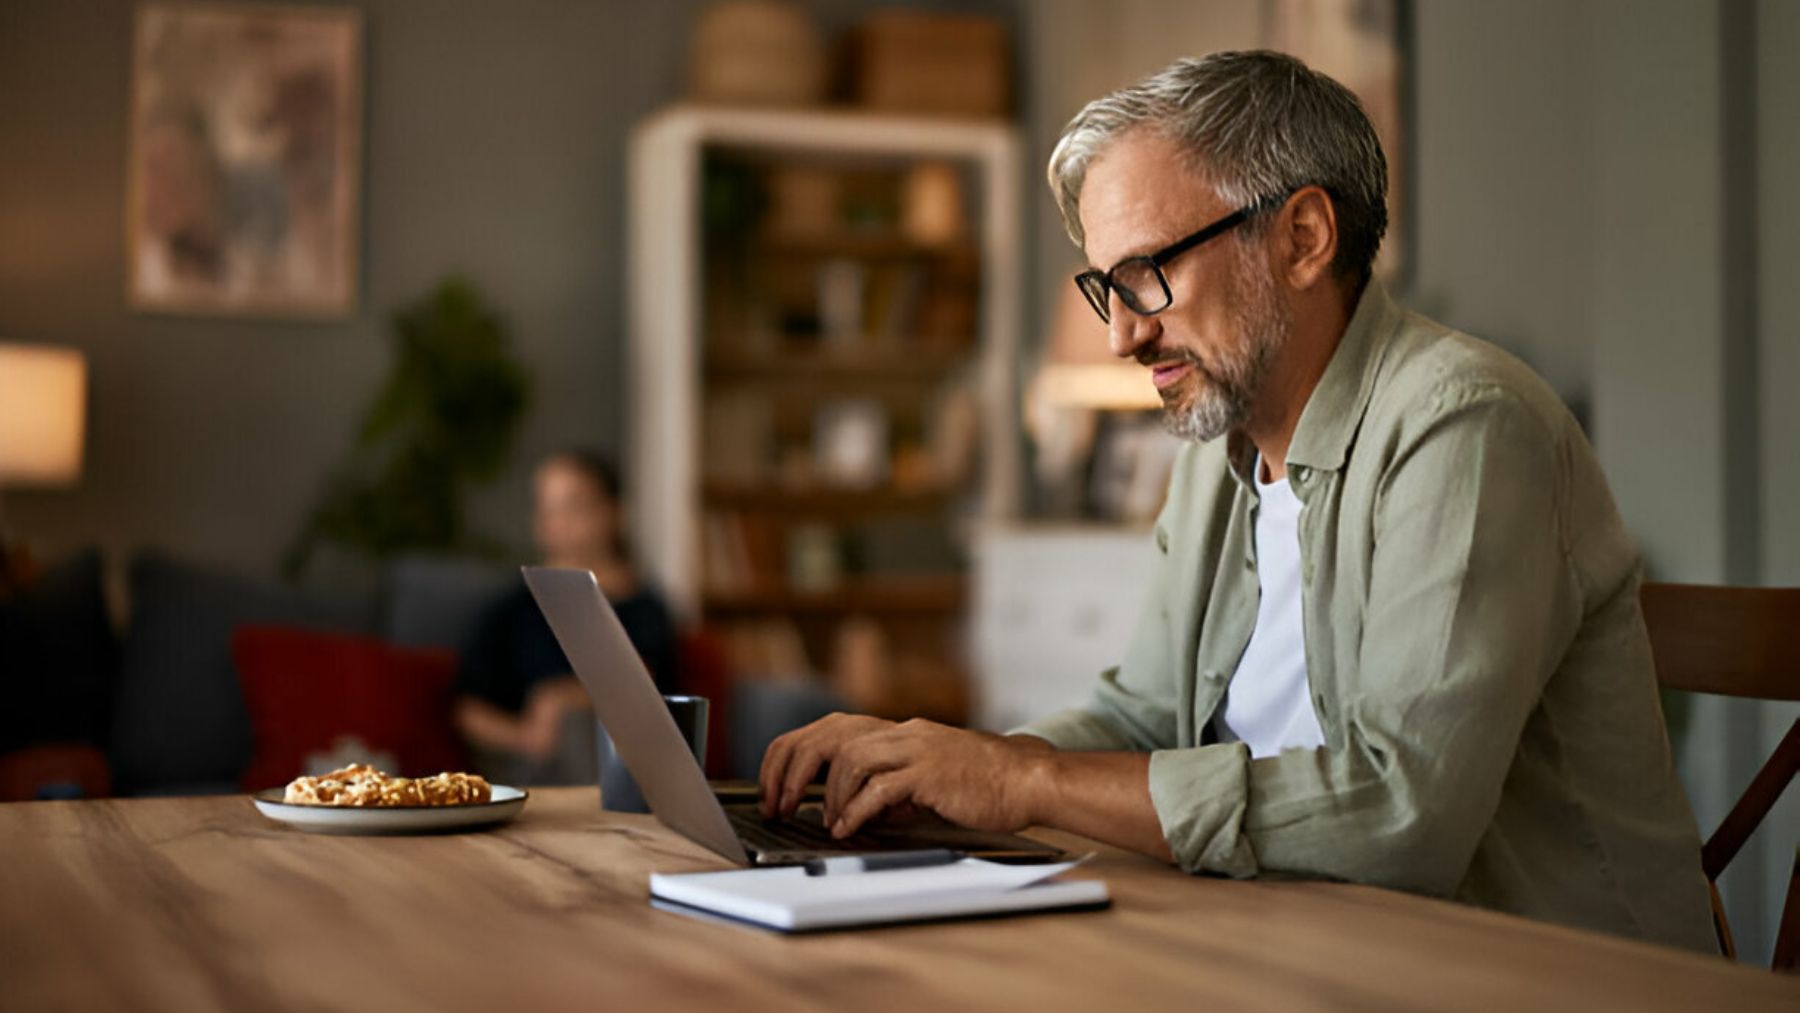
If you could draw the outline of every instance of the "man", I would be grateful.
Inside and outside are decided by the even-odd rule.
[[[1638,600],[1638,559],[1588,444],[1558,398],[1523,365],[1493,347],[1396,308],[1370,271],[1386,224],[1384,154],[1359,104],[1345,88],[1285,56],[1259,51],[1188,60],[1088,106],[1070,123],[1050,160],[1049,178],[1070,235],[1095,267],[1076,279],[1109,326],[1112,351],[1150,367],[1171,429],[1187,440],[1154,534],[1159,556],[1147,612],[1121,666],[1103,673],[1091,702],[1005,736],[838,714],[776,740],[765,757],[761,783],[768,812],[791,812],[805,784],[827,763],[826,819],[842,834],[885,811],[920,806],[962,824],[997,830],[1049,825],[1159,857],[1192,872],[1328,877],[1442,896],[1520,914],[1715,952],[1695,823],[1674,775]]]

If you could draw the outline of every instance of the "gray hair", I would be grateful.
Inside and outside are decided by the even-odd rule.
[[[1139,127],[1153,129],[1183,145],[1193,155],[1193,168],[1205,177],[1222,200],[1236,207],[1280,200],[1300,186],[1321,186],[1332,199],[1339,232],[1333,273],[1359,283],[1367,280],[1387,224],[1387,166],[1380,142],[1360,102],[1346,87],[1289,55],[1268,51],[1243,51],[1183,59],[1133,85],[1088,103],[1067,125],[1048,163],[1048,180],[1068,234],[1077,246],[1085,244],[1077,200],[1090,163],[1114,138]]]

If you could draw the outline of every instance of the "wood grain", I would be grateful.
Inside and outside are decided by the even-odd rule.
[[[1769,700],[1800,700],[1800,639],[1793,634],[1800,621],[1800,588],[1759,588],[1646,582],[1640,590],[1641,604],[1652,645],[1659,683],[1670,689]]]
[[[1641,602],[1660,684],[1668,689],[1764,700],[1800,701],[1800,640],[1792,633],[1800,623],[1800,589],[1649,583],[1641,585]],[[1702,867],[1709,881],[1716,933],[1726,954],[1736,955],[1735,944],[1716,881],[1768,815],[1800,770],[1800,720],[1796,720],[1702,847]],[[1800,856],[1797,851],[1771,965],[1785,972],[1794,972],[1800,958]]]
[[[1145,859],[1105,848],[1081,873],[1106,879],[1116,899],[1111,911],[789,938],[657,912],[646,904],[648,873],[720,868],[719,861],[647,817],[600,812],[592,788],[536,791],[519,820],[503,829],[469,834],[384,838],[305,835],[262,819],[244,797],[0,805],[0,1008],[497,1010],[502,1009],[1243,1009],[1800,1009],[1800,982],[1722,961],[1360,886],[1195,879]],[[1086,850],[1086,842],[1045,834]]]

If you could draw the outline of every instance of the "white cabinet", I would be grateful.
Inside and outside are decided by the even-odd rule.
[[[977,544],[974,631],[975,725],[998,732],[1085,700],[1099,672],[1121,662],[1145,603],[1155,550],[1151,532],[1103,528],[996,528],[983,532]]]

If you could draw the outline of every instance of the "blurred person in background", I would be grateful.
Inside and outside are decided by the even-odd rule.
[[[522,582],[497,601],[483,617],[464,656],[458,679],[455,721],[460,732],[477,753],[479,766],[514,783],[591,783],[596,764],[590,702],[528,590]],[[623,529],[617,472],[606,458],[588,451],[563,451],[543,460],[534,474],[533,537],[543,565],[591,570],[663,693],[677,692],[677,638],[672,618],[661,597],[641,580],[630,560]]]

